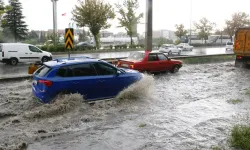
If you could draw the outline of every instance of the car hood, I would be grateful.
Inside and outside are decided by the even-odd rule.
[[[52,53],[46,51],[42,51],[43,53],[48,55],[52,56]]]

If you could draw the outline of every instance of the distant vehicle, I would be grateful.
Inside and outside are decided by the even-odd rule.
[[[123,69],[117,68],[108,62],[96,59],[88,58],[81,59],[75,58],[77,59],[71,59],[55,60],[44,63],[44,65],[34,72],[33,76],[32,91],[34,96],[44,103],[49,103],[59,94],[79,93],[83,96],[86,101],[93,101],[97,100],[114,98],[117,94],[125,88],[139,80],[143,77],[143,74],[137,71],[129,69]]]
[[[159,48],[159,52],[166,53],[168,53],[168,55],[172,55],[174,53],[180,55],[182,50],[176,46],[172,44],[164,44]]]
[[[95,47],[95,45],[87,42],[81,42],[77,44],[76,43],[75,48],[80,49],[91,49]]]
[[[193,46],[191,46],[187,43],[181,43],[177,45],[177,47],[183,49],[181,50],[185,50],[192,51],[193,50]]]
[[[35,46],[30,44],[16,43],[1,43],[0,46],[0,53],[1,53],[0,57],[0,61],[3,61],[1,62],[13,65],[17,65],[17,63],[28,62],[35,62],[39,61],[46,62],[50,60],[52,60],[52,54],[48,52],[42,50]]]
[[[249,46],[250,40],[250,28],[248,27],[246,28],[238,28],[236,32],[235,33],[234,47],[233,50],[236,55],[235,64],[236,67],[246,67],[250,65],[250,44]]]
[[[231,42],[227,42],[226,45],[225,49],[227,50],[225,51],[229,50],[233,50],[233,44],[235,43]]]
[[[182,63],[181,61],[168,58],[165,54],[158,52],[131,52],[128,58],[119,60],[117,66],[119,67],[132,69],[137,70],[141,72],[151,72],[149,73],[162,72],[169,71],[173,73],[178,72],[181,67],[182,67]]]

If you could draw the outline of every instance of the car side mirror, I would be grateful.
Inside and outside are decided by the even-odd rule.
[[[118,69],[115,76],[119,76],[121,73],[120,69],[119,71]]]

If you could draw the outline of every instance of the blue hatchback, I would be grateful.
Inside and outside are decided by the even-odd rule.
[[[83,95],[84,99],[88,101],[92,101],[96,100],[113,98],[121,91],[125,88],[142,78],[142,74],[137,71],[133,70],[116,68],[116,67],[109,63],[101,60],[88,58],[84,59],[77,59],[73,59],[55,60],[44,63],[44,65],[34,72],[33,76],[32,89],[33,95],[38,98],[41,102],[46,103],[50,102],[59,94],[78,93]]]

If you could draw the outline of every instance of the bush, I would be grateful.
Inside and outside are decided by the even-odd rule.
[[[233,147],[238,148],[245,150],[249,150],[250,148],[250,127],[248,126],[242,126],[236,125],[238,126],[234,126],[233,130],[232,130],[230,142]]]
[[[137,48],[137,45],[130,45],[129,48]]]

